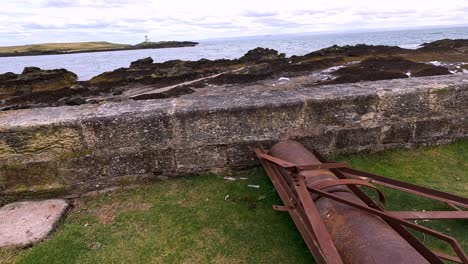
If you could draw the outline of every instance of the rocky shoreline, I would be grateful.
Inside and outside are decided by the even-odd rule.
[[[141,100],[177,97],[193,93],[208,94],[213,91],[219,92],[237,90],[247,91],[254,86],[275,86],[288,81],[296,85],[312,86],[332,84],[407,78],[452,74],[468,74],[468,40],[450,40],[446,39],[424,44],[416,50],[406,49],[394,46],[375,46],[362,44],[353,46],[334,46],[309,53],[303,56],[287,57],[275,50],[266,48],[258,48],[251,50],[240,58],[232,60],[227,59],[190,61],[174,60],[155,64],[151,58],[147,58],[135,61],[127,68],[122,68],[100,74],[88,81],[78,81],[76,74],[64,69],[52,70],[44,70],[29,66],[20,74],[10,73],[0,74],[0,110],[4,111],[18,109],[99,103],[110,101]]]

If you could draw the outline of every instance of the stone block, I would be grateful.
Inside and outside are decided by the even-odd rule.
[[[166,150],[146,150],[129,153],[116,151],[110,155],[109,160],[110,160],[109,169],[111,177],[118,177],[130,175],[147,174],[160,174],[169,173],[175,171],[175,167],[174,154],[173,150],[170,149]]]
[[[25,247],[39,242],[45,239],[53,230],[61,218],[66,212],[70,205],[65,200],[52,200],[24,202],[19,202],[6,205],[0,209],[0,247]]]
[[[256,107],[252,106],[248,107],[235,107],[227,109],[220,109],[213,111],[186,109],[181,109],[175,113],[174,140],[181,146],[186,145],[191,146],[211,144],[228,144],[236,142],[272,140],[276,140],[290,133],[294,133],[294,130],[301,130],[302,124],[301,116],[303,107],[303,101],[297,101],[292,103],[277,105],[272,104],[265,106]]]
[[[396,119],[411,117],[423,117],[430,116],[433,111],[431,105],[430,99],[428,93],[416,92],[405,92],[401,93],[390,93],[383,95],[380,99],[380,103],[378,107],[378,110],[383,113],[383,116],[389,118],[398,118]]]
[[[183,172],[189,172],[199,170],[197,171],[205,170],[211,168],[219,168],[227,166],[227,155],[226,146],[204,146],[202,147],[187,149],[179,149],[175,151],[175,156],[177,164],[177,170]]]
[[[23,159],[31,157],[36,160],[41,160],[56,159],[70,152],[79,151],[83,150],[85,147],[83,143],[79,128],[67,126],[52,125],[50,126],[44,126],[17,128],[0,130],[0,159],[6,159],[20,157]]]
[[[319,124],[330,125],[347,125],[351,123],[356,123],[361,121],[362,117],[377,110],[378,99],[378,95],[358,95],[354,96],[322,99],[319,100],[315,99],[307,99],[304,116],[306,129],[311,129]]]
[[[377,145],[381,134],[381,128],[377,127],[378,128],[369,128],[347,129],[341,130],[337,132],[336,140],[335,144],[337,149],[350,148],[360,149],[360,148],[372,145]]]
[[[234,144],[227,146],[227,157],[229,166],[248,166],[252,165],[259,164],[259,162],[255,153],[255,149],[261,145],[263,147],[268,149],[274,145],[278,141],[260,141],[258,142],[250,142]]]
[[[429,120],[417,121],[416,123],[415,136],[414,134],[415,140],[429,139],[428,138],[438,139],[442,137],[448,136],[451,129],[451,120],[447,119],[427,119]]]
[[[384,144],[397,143],[406,143],[411,141],[413,137],[414,126],[415,127],[414,123],[395,123],[397,124],[392,124],[388,126],[384,126],[382,130],[382,143]]]
[[[332,150],[331,149],[335,135],[332,131],[328,131],[318,136],[307,136],[293,139],[297,141],[304,145],[307,149],[319,151],[321,153],[328,153]]]
[[[156,113],[147,114],[125,114],[118,116],[92,118],[82,121],[84,139],[90,149],[103,149],[101,148],[111,149],[140,147],[164,146],[170,141],[172,134],[169,122],[170,116],[166,113]]]

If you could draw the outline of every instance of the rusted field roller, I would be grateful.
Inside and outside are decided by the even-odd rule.
[[[468,258],[459,244],[455,239],[442,233],[414,223],[408,220],[421,219],[468,219],[468,212],[460,208],[468,208],[468,199],[458,196],[348,168],[346,164],[326,161],[319,153],[309,151],[298,142],[288,140],[277,144],[269,151],[257,147],[256,153],[284,204],[283,206],[274,206],[275,210],[288,211],[317,263],[357,263],[361,264],[376,263],[382,264],[409,263],[413,264],[426,263],[444,263],[443,259],[459,263],[468,263]],[[455,211],[419,212],[392,212],[385,210],[385,196],[375,185],[384,186],[449,204]],[[428,248],[408,231],[410,228],[442,240],[451,245],[456,256],[434,251]],[[361,188],[372,188],[378,195],[378,200],[373,199],[361,190]]]

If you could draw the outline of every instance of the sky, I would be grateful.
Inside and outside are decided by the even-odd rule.
[[[32,0],[0,0],[0,46],[39,43],[89,41],[104,41],[133,44],[142,42],[146,34],[151,41],[170,40],[197,40],[215,38],[312,32],[335,32],[378,29],[411,28],[430,26],[468,25],[468,0],[460,0],[345,0],[234,0],[228,1],[214,0]]]

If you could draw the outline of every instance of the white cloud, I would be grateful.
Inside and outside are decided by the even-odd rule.
[[[308,0],[254,0],[223,1],[215,0],[175,0],[169,1],[139,0],[3,0],[0,3],[1,12],[0,17],[0,45],[52,42],[100,40],[127,43],[137,43],[147,34],[153,40],[166,40],[173,39],[194,40],[207,38],[267,34],[385,28],[417,27],[422,26],[468,24],[468,2],[464,0],[417,0],[413,1],[401,0],[384,1],[366,0],[343,0],[339,1],[319,0],[312,1]]]

